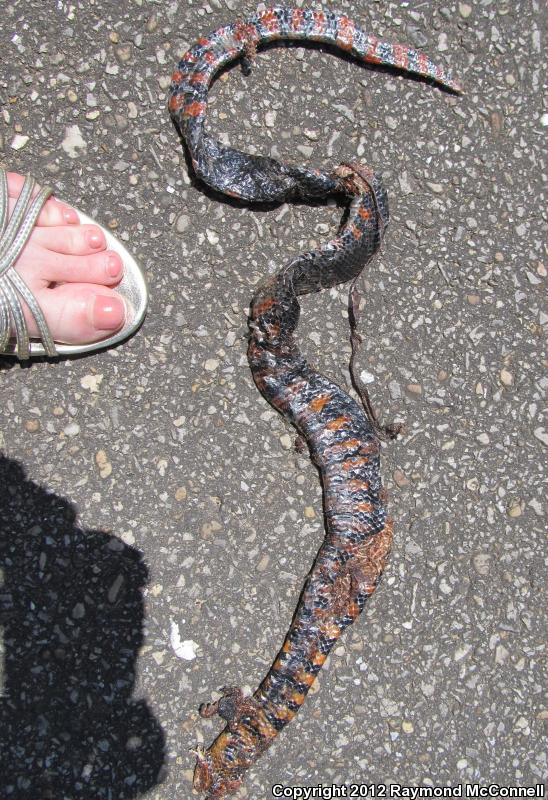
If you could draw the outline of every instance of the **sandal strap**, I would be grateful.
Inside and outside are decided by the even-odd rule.
[[[32,201],[31,198],[37,182],[30,176],[26,177],[23,187],[10,219],[7,177],[5,169],[0,169],[0,354],[6,350],[14,328],[18,359],[25,360],[31,356],[30,339],[21,300],[25,302],[35,320],[46,355],[52,357],[58,355],[54,342],[43,313],[33,294],[14,267],[17,260],[28,240],[41,210],[52,192],[51,188],[43,187]]]

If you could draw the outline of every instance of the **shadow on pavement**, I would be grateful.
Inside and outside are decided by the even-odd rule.
[[[142,642],[143,608],[142,589],[147,582],[148,570],[139,552],[106,532],[79,529],[73,505],[27,479],[21,465],[0,455],[0,633],[0,726],[0,797],[17,800],[123,800],[137,797],[158,783],[164,760],[164,733],[144,700],[132,699],[137,653]]]

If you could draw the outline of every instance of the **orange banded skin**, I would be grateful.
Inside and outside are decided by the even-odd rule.
[[[289,630],[274,663],[254,694],[246,699],[238,688],[226,688],[218,701],[202,706],[200,712],[205,718],[218,713],[227,725],[207,749],[198,748],[193,788],[212,799],[233,795],[242,784],[246,770],[255,762],[299,711],[324,661],[344,630],[356,620],[380,579],[390,551],[393,532],[381,483],[378,438],[363,408],[342,389],[309,366],[299,350],[294,337],[300,312],[298,297],[356,279],[379,248],[389,220],[387,197],[379,175],[363,164],[347,163],[327,172],[286,164],[226,147],[204,133],[208,88],[217,70],[241,56],[247,63],[260,45],[282,38],[330,43],[366,62],[393,66],[429,78],[458,93],[461,85],[445,70],[433,64],[428,57],[405,46],[388,44],[366,33],[345,16],[326,10],[274,7],[246,20],[227,25],[198,41],[182,58],[173,76],[169,104],[171,115],[186,143],[196,175],[210,187],[232,197],[258,202],[312,201],[332,196],[345,200],[348,209],[337,235],[316,250],[299,255],[261,285],[250,304],[248,359],[255,383],[264,398],[294,426],[307,443],[322,480],[326,536],[307,578]]]
[[[363,165],[350,164],[339,167],[334,173],[350,195],[348,218],[336,237],[315,251],[298,256],[260,287],[251,303],[248,359],[256,386],[270,404],[286,417],[306,441],[323,483],[326,535],[304,587],[301,598],[285,640],[269,672],[251,698],[244,698],[238,689],[228,688],[218,702],[200,708],[205,717],[218,712],[228,725],[207,750],[198,750],[193,787],[210,798],[220,798],[234,793],[242,783],[246,771],[298,712],[325,660],[346,627],[355,622],[378,583],[390,551],[392,531],[380,478],[379,442],[362,408],[341,388],[310,368],[301,354],[294,337],[300,314],[298,296],[333,286],[357,276],[378,249],[388,222],[387,198],[379,176]]]
[[[436,64],[426,55],[406,45],[389,43],[369,34],[345,15],[328,10],[274,6],[247,19],[228,24],[199,39],[182,57],[173,73],[168,102],[169,111],[187,146],[195,174],[210,186],[230,196],[252,201],[283,202],[292,199],[329,196],[338,190],[336,185],[314,171],[280,163],[270,158],[249,155],[238,150],[224,146],[205,132],[208,91],[215,74],[230,62],[240,58],[248,70],[257,48],[275,41],[305,41],[329,44],[365,63],[389,66],[434,82],[457,94],[462,91],[461,85],[448,69]]]

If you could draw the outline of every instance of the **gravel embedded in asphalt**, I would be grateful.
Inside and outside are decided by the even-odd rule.
[[[152,300],[143,329],[126,344],[91,357],[25,366],[1,359],[0,640],[0,795],[7,798],[117,800],[142,796],[156,800],[190,797],[194,757],[188,749],[215,738],[220,721],[199,719],[196,709],[225,684],[254,690],[278,650],[323,533],[319,479],[308,458],[293,449],[294,432],[257,394],[246,362],[246,312],[255,285],[291,257],[327,239],[339,224],[341,210],[332,204],[251,210],[211,196],[189,177],[185,157],[166,109],[166,90],[178,56],[199,36],[256,8],[246,0],[74,4],[15,0],[4,7],[0,33],[1,165],[31,174],[113,231],[139,259],[147,274]],[[393,554],[380,587],[361,618],[337,645],[300,715],[249,773],[240,798],[270,798],[272,785],[308,786],[361,783],[442,786],[471,783],[529,787],[546,780],[542,661],[544,588],[542,463],[548,437],[541,418],[546,357],[542,347],[544,268],[540,219],[542,148],[540,3],[411,3],[342,1],[335,6],[376,35],[418,46],[461,77],[466,91],[461,99],[399,74],[368,68],[318,48],[279,47],[260,54],[248,78],[236,66],[221,76],[210,93],[209,130],[231,146],[321,168],[359,157],[383,173],[391,206],[391,223],[380,254],[364,273],[361,368],[382,419],[404,421],[406,434],[383,449],[382,470],[396,524]],[[314,366],[347,388],[349,347],[345,286],[305,298],[299,340]]]

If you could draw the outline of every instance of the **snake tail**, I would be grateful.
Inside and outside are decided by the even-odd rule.
[[[282,163],[264,156],[253,156],[218,142],[205,131],[208,91],[215,74],[230,62],[243,57],[245,66],[259,46],[282,40],[324,43],[355,57],[357,61],[394,68],[432,81],[455,93],[462,93],[462,86],[449,70],[436,64],[426,55],[407,46],[387,42],[367,33],[344,14],[309,8],[292,8],[275,6],[245,20],[240,20],[222,27],[199,39],[182,57],[172,76],[168,104],[170,115],[186,143],[195,174],[212,188],[229,196],[256,202],[285,202],[292,199],[323,197],[333,193],[335,186],[321,173]]]

